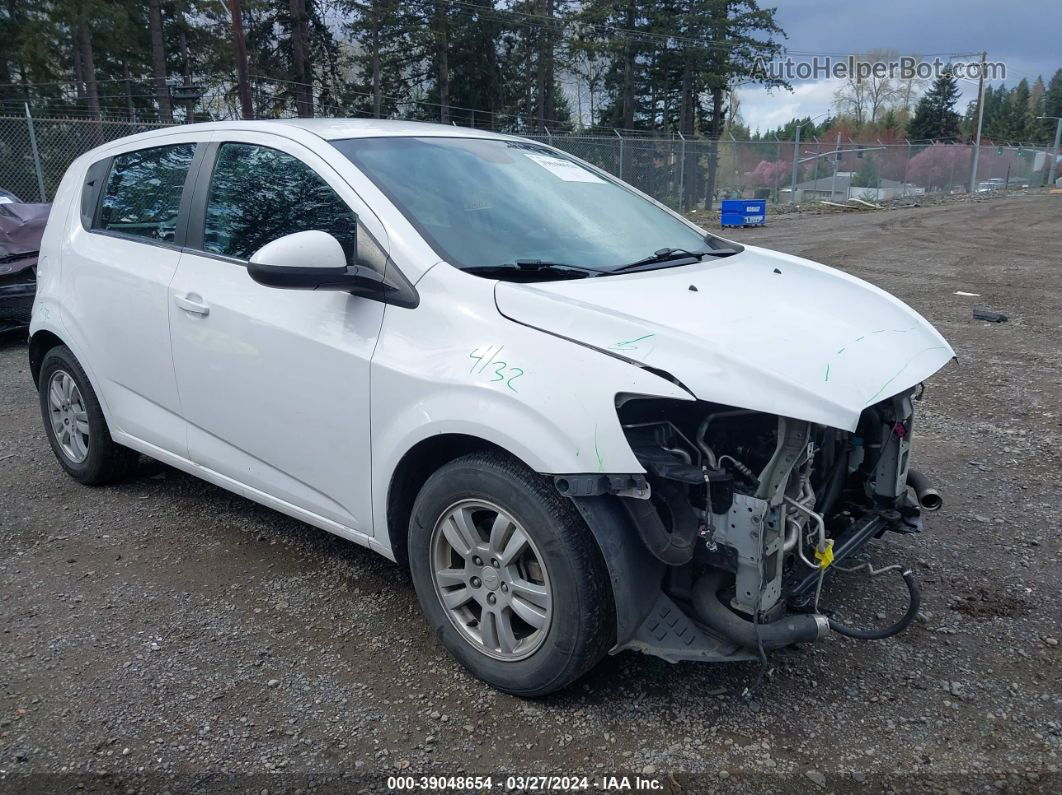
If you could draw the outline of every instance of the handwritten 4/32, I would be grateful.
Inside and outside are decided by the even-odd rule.
[[[524,370],[518,367],[509,366],[507,362],[498,358],[505,345],[478,346],[469,354],[469,358],[474,360],[469,372],[479,374],[485,373],[492,376],[489,380],[493,382],[504,382],[506,387],[514,392],[519,392],[513,382],[524,374]]]

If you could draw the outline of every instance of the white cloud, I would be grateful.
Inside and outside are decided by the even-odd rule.
[[[751,131],[759,130],[762,134],[783,125],[794,118],[820,117],[817,121],[836,112],[833,104],[835,92],[845,81],[834,79],[797,82],[791,92],[783,89],[748,86],[737,90],[741,118]],[[955,107],[960,114],[965,113],[968,103],[975,100],[977,92],[977,82],[964,80],[958,82],[962,93]]]
[[[741,118],[752,131],[766,132],[782,125],[794,118],[809,116],[815,117],[831,112],[834,94],[841,81],[825,80],[821,81],[798,83],[791,92],[783,89],[769,89],[758,87],[748,87],[737,90]]]

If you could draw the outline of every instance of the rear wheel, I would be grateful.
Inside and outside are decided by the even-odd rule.
[[[59,346],[47,351],[42,362],[38,384],[41,411],[50,445],[61,466],[75,479],[86,485],[98,485],[119,479],[129,474],[136,464],[138,456],[134,451],[116,444],[112,440],[97,397],[81,365],[67,346]]]
[[[423,610],[444,645],[472,674],[502,690],[522,696],[543,695],[563,688],[595,664],[606,653],[615,623],[608,575],[599,551],[574,507],[537,476],[510,457],[494,453],[477,453],[454,460],[429,477],[416,500],[411,519],[409,550],[411,572]]]

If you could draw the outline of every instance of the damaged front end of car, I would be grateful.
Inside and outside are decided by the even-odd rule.
[[[887,532],[910,533],[921,531],[921,511],[940,508],[940,495],[909,464],[918,386],[866,407],[853,431],[761,412],[705,402],[619,396],[617,410],[624,433],[645,475],[557,479],[557,487],[577,504],[601,544],[612,575],[618,622],[616,651],[634,649],[672,661],[760,659],[765,650],[818,639],[832,629],[852,637],[881,638],[901,632],[917,614],[920,591],[912,573],[900,565],[875,570],[867,564],[853,567],[851,559],[868,541]],[[830,615],[819,602],[824,579],[834,571],[861,568],[872,574],[896,569],[902,576],[910,597],[906,614],[885,628],[853,628]],[[625,528],[619,532],[603,532],[602,527]]]

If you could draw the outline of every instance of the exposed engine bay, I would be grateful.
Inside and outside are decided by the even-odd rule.
[[[662,591],[666,598],[626,646],[671,659],[730,659],[820,637],[829,629],[857,638],[884,638],[903,630],[918,613],[919,589],[912,573],[897,563],[881,569],[843,564],[868,541],[888,531],[910,533],[921,531],[920,511],[940,508],[941,497],[909,464],[915,402],[921,395],[913,388],[866,408],[854,432],[758,412],[706,403],[632,397],[619,401],[618,414],[629,443],[647,475],[614,490],[646,550],[664,566]],[[851,628],[821,611],[819,601],[823,580],[833,570],[854,571],[858,568],[871,575],[897,570],[908,588],[909,608],[899,622],[884,628]],[[722,645],[704,644],[714,636]]]

